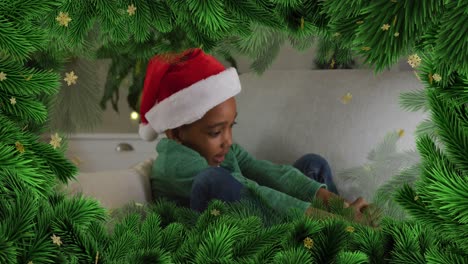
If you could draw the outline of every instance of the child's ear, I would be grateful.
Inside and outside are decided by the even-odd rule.
[[[170,129],[165,131],[165,133],[167,137],[168,138],[176,141],[180,143],[181,143],[180,137],[179,135],[179,131],[176,127],[175,129]]]

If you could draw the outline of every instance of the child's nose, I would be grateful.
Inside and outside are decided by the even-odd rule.
[[[230,129],[228,130],[224,133],[222,134],[224,134],[223,141],[223,147],[229,148],[232,144],[232,132]]]

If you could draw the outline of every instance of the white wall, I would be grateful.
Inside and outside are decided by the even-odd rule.
[[[290,163],[301,155],[310,152],[322,154],[335,164],[337,169],[347,168],[364,163],[367,153],[381,142],[388,132],[405,129],[405,136],[399,141],[401,149],[409,149],[415,147],[413,134],[418,123],[423,120],[423,114],[403,111],[398,105],[398,97],[401,92],[422,88],[422,86],[411,72],[387,72],[377,76],[368,70],[338,70],[334,71],[296,70],[294,71],[270,71],[259,77],[253,74],[242,75],[243,91],[238,97],[238,124],[234,132],[235,138],[249,150],[261,158]],[[343,104],[340,99],[349,92],[353,95],[352,100],[347,104]]]

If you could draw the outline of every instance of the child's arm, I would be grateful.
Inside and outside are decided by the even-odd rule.
[[[260,184],[290,195],[304,201],[310,201],[315,197],[317,197],[318,192],[323,189],[326,190],[326,185],[315,181],[309,178],[297,169],[289,165],[280,165],[264,160],[258,160],[253,157],[241,147],[235,143],[231,148],[233,150],[243,175],[248,178]]]
[[[343,199],[346,207],[351,206],[356,210],[356,216],[359,217],[363,209],[365,209],[368,205],[364,199],[360,198],[351,203],[336,195],[326,189],[326,185],[322,184],[310,179],[301,172],[292,166],[288,165],[279,165],[268,161],[255,159],[239,145],[235,144],[234,143],[233,148],[241,170],[245,176],[257,182],[258,183],[280,191],[302,200],[305,201],[309,201],[314,198],[320,198],[327,206],[329,201],[332,197]]]

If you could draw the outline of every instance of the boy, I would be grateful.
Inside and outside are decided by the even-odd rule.
[[[293,166],[277,165],[267,161],[255,159],[232,140],[232,131],[237,115],[235,96],[242,90],[235,68],[227,69],[213,57],[206,54],[200,49],[193,49],[178,55],[168,56],[155,56],[148,64],[141,104],[141,122],[139,132],[141,137],[149,142],[157,138],[158,133],[164,132],[167,137],[160,140],[157,146],[158,156],[153,165],[151,178],[153,195],[164,196],[181,203],[188,203],[193,210],[202,211],[206,208],[210,200],[217,199],[229,202],[238,201],[244,196],[247,189],[254,190],[268,206],[283,213],[294,207],[305,212],[309,209],[309,201],[314,197],[322,199],[326,205],[329,199],[337,195],[328,163],[318,155],[309,154],[298,160]],[[360,197],[350,205],[355,209],[356,217],[360,218],[362,210],[369,205]]]

